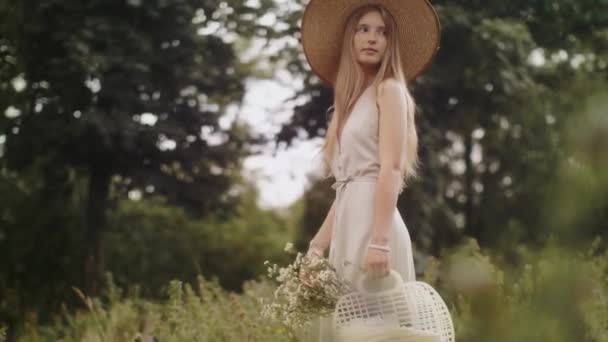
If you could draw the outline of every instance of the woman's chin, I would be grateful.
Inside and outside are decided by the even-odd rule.
[[[360,59],[359,62],[360,65],[365,68],[376,68],[379,66],[380,62],[380,61],[373,59],[375,60],[367,59]]]

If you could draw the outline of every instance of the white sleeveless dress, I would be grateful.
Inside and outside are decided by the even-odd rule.
[[[374,213],[376,185],[380,167],[378,142],[379,114],[373,87],[368,87],[360,96],[342,130],[340,141],[330,167],[336,182],[332,186],[336,192],[336,202],[335,217],[329,253],[329,261],[336,267],[337,272],[356,285],[363,273],[356,266],[365,267],[367,248],[371,239]],[[389,237],[389,266],[400,274],[404,281],[415,281],[415,273],[412,246],[408,230],[397,208],[395,207]],[[333,326],[331,316],[318,320],[318,342],[332,341]],[[345,265],[345,261],[352,263],[352,265]]]

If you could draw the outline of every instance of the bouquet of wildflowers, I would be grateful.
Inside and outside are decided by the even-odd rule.
[[[278,286],[274,293],[274,300],[268,304],[262,298],[261,301],[263,306],[262,315],[267,318],[277,320],[294,329],[301,327],[309,323],[317,316],[325,316],[333,313],[338,300],[342,295],[352,292],[354,286],[338,275],[335,268],[330,264],[328,259],[314,254],[307,256],[295,251],[291,243],[287,243],[284,251],[295,255],[295,261],[283,268],[275,264],[271,265],[267,260],[264,264],[268,266],[268,276],[277,282]]]

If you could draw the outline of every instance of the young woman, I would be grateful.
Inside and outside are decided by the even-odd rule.
[[[409,180],[417,176],[418,157],[417,153],[418,139],[415,124],[415,105],[406,82],[413,79],[423,71],[433,58],[438,48],[440,27],[436,13],[427,0],[311,0],[307,6],[302,23],[302,41],[306,57],[313,71],[334,89],[334,112],[328,127],[324,149],[324,158],[336,181],[333,186],[336,192],[336,197],[320,229],[311,241],[307,254],[323,255],[329,247],[329,259],[339,273],[355,285],[366,271],[371,278],[383,278],[393,268],[407,281],[415,280],[413,253],[408,230],[396,206],[398,196]],[[321,320],[319,341],[331,341],[331,318]]]

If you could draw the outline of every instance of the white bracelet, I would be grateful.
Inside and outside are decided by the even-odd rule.
[[[384,245],[371,244],[370,243],[369,248],[371,248],[388,252],[392,251],[388,245],[382,246]]]

